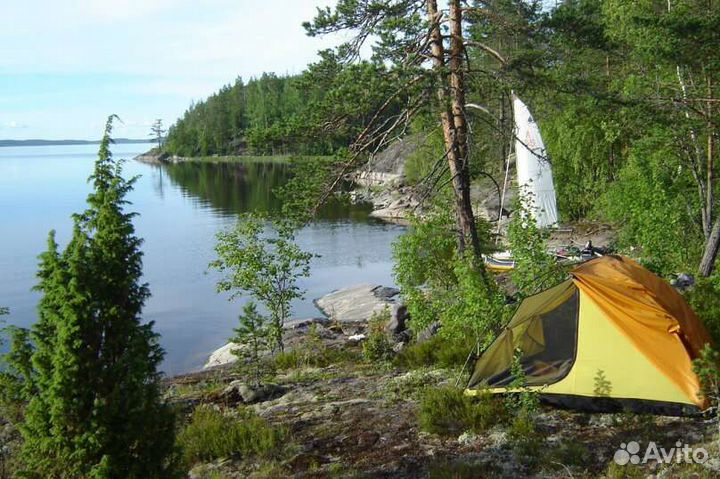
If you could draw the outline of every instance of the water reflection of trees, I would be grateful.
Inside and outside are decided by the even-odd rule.
[[[276,213],[281,211],[282,204],[273,191],[288,181],[292,174],[290,165],[274,162],[262,163],[258,162],[248,163],[225,163],[188,162],[160,166],[174,185],[178,186],[185,195],[196,198],[223,214],[232,215],[251,211],[255,212]],[[367,221],[370,209],[369,205],[352,205],[345,201],[337,199],[326,205],[319,214],[320,219],[329,220],[340,220]]]

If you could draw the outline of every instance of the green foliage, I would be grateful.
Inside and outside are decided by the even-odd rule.
[[[513,379],[508,385],[508,389],[516,391],[505,395],[505,402],[508,410],[513,411],[516,415],[530,418],[538,411],[540,403],[538,391],[527,387],[527,378],[521,361],[522,357],[522,351],[518,349],[514,353],[510,371]]]
[[[627,467],[627,465],[620,465],[612,461],[611,461],[603,477],[610,479],[642,479],[646,478],[647,474],[643,468],[637,467]]]
[[[501,421],[506,415],[502,402],[496,397],[488,393],[472,398],[464,394],[462,389],[448,386],[444,387],[427,389],[420,405],[419,419],[421,430],[435,434],[444,435],[457,435],[465,431],[482,432]]]
[[[0,416],[15,423],[22,421],[24,409],[28,398],[32,397],[35,392],[34,381],[34,373],[32,365],[33,348],[30,343],[30,331],[24,328],[12,327],[6,327],[1,332],[10,338],[10,349],[2,358],[2,364],[0,364]]]
[[[574,439],[570,439],[562,442],[552,448],[548,459],[550,463],[571,467],[585,467],[592,459],[592,454],[588,447]]]
[[[199,406],[193,413],[188,424],[178,435],[177,441],[187,467],[202,461],[211,461],[219,458],[261,456],[268,457],[279,452],[285,444],[290,434],[285,428],[273,426],[248,409],[242,409],[235,411],[233,416],[224,414],[208,406]]]
[[[174,416],[161,400],[159,364],[164,356],[151,322],[142,324],[140,316],[143,305],[149,294],[148,285],[141,283],[142,265],[141,240],[134,235],[133,214],[123,211],[133,182],[122,177],[121,164],[113,160],[110,151],[112,123],[115,117],[111,116],[108,121],[91,180],[93,188],[87,199],[88,207],[83,213],[74,215],[73,236],[65,250],[60,251],[51,231],[47,251],[41,255],[38,290],[41,294],[38,311],[39,317],[29,334],[17,331],[15,346],[9,360],[23,396],[28,403],[18,427],[23,437],[18,477],[44,479],[75,477],[110,478],[160,478],[173,477],[171,458],[174,440]]]
[[[393,86],[382,64],[367,62],[344,64],[327,52],[322,52],[320,61],[313,65],[300,75],[282,76],[266,73],[245,83],[242,79],[237,79],[234,84],[225,86],[205,100],[192,105],[176,123],[170,127],[164,149],[169,153],[184,156],[201,156],[237,154],[282,155],[292,154],[313,155],[331,155],[340,149],[347,147],[362,129],[368,116],[373,114],[386,99],[389,91]],[[382,117],[386,118],[395,112],[393,101]]]
[[[299,369],[311,367],[325,367],[339,363],[358,360],[358,354],[343,348],[339,346],[335,347],[326,345],[321,338],[317,327],[314,323],[310,327],[302,342],[295,345],[292,350],[277,354],[271,359],[271,366],[277,370]]]
[[[319,200],[327,189],[328,185],[336,175],[337,165],[346,159],[343,151],[333,156],[309,157],[294,157],[291,162],[293,175],[286,184],[276,189],[275,193],[283,202],[282,213],[283,217],[301,224],[312,218],[314,211],[319,205]]]
[[[412,343],[405,347],[398,353],[394,359],[394,364],[407,369],[416,369],[431,366],[437,366],[447,368],[462,367],[465,363],[470,353],[476,345],[473,337],[468,336],[460,338],[449,338],[437,335],[429,339],[424,341]]]
[[[693,288],[686,292],[685,296],[688,302],[694,311],[702,321],[705,327],[708,331],[715,344],[720,344],[720,276],[717,274],[708,278],[696,278],[696,283]]]
[[[386,307],[380,312],[374,312],[368,322],[367,331],[367,336],[363,344],[363,355],[366,360],[373,362],[391,359],[393,352],[392,345],[387,336],[385,327],[390,319],[390,310]]]
[[[700,352],[700,356],[693,361],[693,370],[697,375],[700,380],[701,386],[701,390],[699,394],[708,401],[710,406],[716,408],[720,405],[720,354],[707,343]]]
[[[620,166],[621,124],[615,117],[617,113],[609,109],[608,105],[594,98],[582,99],[572,102],[560,111],[548,116],[542,123],[542,133],[552,160],[554,183],[557,190],[558,209],[563,217],[572,220],[584,219],[590,216],[602,217],[601,204],[597,199],[602,197],[610,184],[614,180]]]
[[[275,234],[264,236],[265,224],[259,216],[245,215],[240,218],[234,229],[217,234],[217,243],[215,249],[218,259],[210,263],[210,267],[215,268],[226,275],[218,282],[217,290],[231,292],[231,300],[243,293],[248,293],[264,306],[270,317],[270,336],[273,342],[273,350],[283,351],[283,324],[290,318],[292,301],[303,297],[303,293],[297,285],[297,279],[309,276],[309,264],[313,255],[303,251],[294,241],[294,232],[287,223],[275,224]]]
[[[546,231],[540,230],[532,219],[532,205],[534,200],[526,194],[520,194],[520,200],[516,202],[513,215],[508,228],[508,236],[509,244],[515,263],[515,267],[511,272],[511,278],[514,284],[518,289],[519,296],[523,298],[537,293],[565,279],[566,275],[555,259],[548,251],[547,239],[549,235]]]
[[[687,193],[693,189],[691,176],[678,174],[683,167],[671,145],[673,132],[668,129],[656,129],[648,132],[648,137],[635,143],[628,155],[627,162],[620,172],[618,180],[610,186],[606,196],[606,212],[609,218],[623,225],[619,232],[618,245],[626,250],[635,249],[648,267],[663,275],[694,269],[699,262],[703,242],[702,233],[693,217],[688,215],[688,208],[697,209],[696,197]]]
[[[243,309],[243,313],[239,317],[239,326],[234,329],[235,334],[229,341],[242,347],[232,351],[243,363],[247,363],[251,371],[253,377],[256,384],[259,384],[263,371],[263,364],[260,360],[263,352],[268,348],[269,333],[268,322],[267,318],[258,313],[256,305],[253,301],[246,303]]]
[[[521,463],[532,468],[538,466],[543,459],[543,442],[542,437],[536,428],[532,418],[526,414],[519,414],[513,418],[508,431],[508,441],[515,455]]]
[[[440,333],[443,337],[458,339],[470,335],[481,348],[493,339],[505,313],[504,299],[493,279],[488,278],[481,266],[476,265],[471,257],[456,257],[456,236],[453,230],[454,219],[448,209],[440,209],[422,220],[413,218],[411,228],[397,240],[393,247],[395,279],[400,288],[412,318],[411,327],[416,333],[438,320],[441,326]],[[478,234],[484,241],[486,251],[490,249],[488,225],[478,218]]]
[[[496,336],[508,311],[505,307],[505,298],[493,278],[488,278],[470,255],[466,256],[455,261],[454,268],[454,274],[457,279],[457,285],[455,289],[447,298],[447,307],[440,316],[441,327],[440,334],[445,337],[459,339],[468,335],[474,338],[479,351],[489,344]]]
[[[405,181],[411,185],[415,185],[424,180],[432,177],[437,165],[438,161],[444,162],[443,157],[445,148],[441,129],[433,124],[434,128],[429,133],[425,134],[423,140],[417,149],[407,156],[404,166]]]

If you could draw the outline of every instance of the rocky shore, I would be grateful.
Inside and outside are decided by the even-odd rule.
[[[136,156],[133,159],[142,163],[157,165],[164,164],[172,164],[198,161],[198,158],[190,157],[185,157],[176,155],[172,155],[165,152],[160,152],[155,148],[147,152]],[[232,157],[215,156],[213,158],[220,162],[230,158],[236,158]]]
[[[282,450],[269,457],[226,456],[196,464],[190,472],[189,479],[292,478],[429,478],[522,477],[545,478],[578,477],[716,477],[720,472],[717,444],[712,439],[718,425],[701,418],[682,418],[628,414],[595,414],[562,410],[544,405],[533,420],[537,431],[518,440],[518,431],[500,423],[483,432],[461,431],[445,436],[422,431],[421,420],[423,398],[428,390],[450,386],[466,377],[458,367],[449,369],[435,365],[406,367],[397,361],[370,361],[364,358],[362,346],[369,316],[386,307],[396,312],[385,328],[389,338],[398,338],[394,333],[405,328],[407,319],[395,289],[365,284],[336,291],[314,301],[327,316],[290,321],[284,329],[288,351],[296,350],[301,361],[275,370],[270,379],[254,385],[243,368],[231,363],[216,364],[200,372],[166,379],[164,396],[180,410],[188,413],[199,406],[210,407],[231,419],[237,411],[251,411],[268,424],[289,432]],[[707,448],[710,459],[703,464],[691,465],[650,463],[638,466],[618,466],[613,459],[620,445],[631,440],[646,444],[650,441],[672,445],[679,439],[693,447]],[[635,475],[625,475],[630,467]]]
[[[304,337],[311,326],[331,347],[346,343],[357,344],[364,339],[368,321],[373,315],[381,312],[387,308],[391,316],[386,328],[395,333],[400,333],[405,330],[406,311],[399,299],[399,290],[379,285],[369,284],[360,284],[332,292],[313,301],[324,317],[294,319],[284,324],[284,341],[288,350],[292,350],[302,343]],[[237,355],[232,352],[239,347],[232,343],[227,343],[211,353],[203,369],[207,369],[231,364],[237,361]]]

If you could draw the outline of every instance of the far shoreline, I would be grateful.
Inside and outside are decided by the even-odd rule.
[[[49,146],[71,146],[92,145],[96,145],[100,144],[100,140],[55,140],[33,139],[29,139],[27,140],[0,140],[0,148],[5,147],[26,147]],[[115,144],[145,144],[154,143],[156,140],[148,139],[135,139],[119,138],[112,141]]]

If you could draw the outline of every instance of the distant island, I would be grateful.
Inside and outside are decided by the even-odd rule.
[[[38,146],[51,146],[74,145],[100,144],[100,140],[53,140],[31,139],[27,140],[0,140],[0,147]],[[118,138],[113,141],[117,144],[139,144],[150,143],[157,140],[151,139],[136,139]]]

